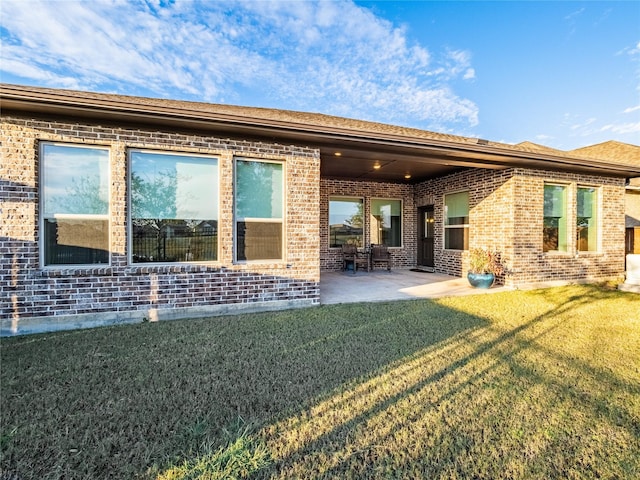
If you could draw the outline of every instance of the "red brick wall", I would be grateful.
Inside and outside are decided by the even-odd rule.
[[[369,216],[371,198],[402,199],[403,246],[392,250],[394,269],[415,266],[417,207],[434,204],[436,227],[435,252],[436,271],[461,276],[466,270],[466,253],[443,249],[443,195],[468,189],[470,198],[470,245],[499,250],[509,271],[501,281],[511,286],[556,280],[567,281],[620,277],[624,271],[624,180],[606,177],[519,169],[469,169],[416,185],[319,179],[320,159],[318,149],[192,134],[110,126],[49,119],[35,119],[4,116],[1,128],[2,150],[0,197],[3,206],[0,212],[0,316],[18,329],[22,320],[34,318],[54,320],[69,315],[105,313],[142,317],[175,310],[191,317],[196,308],[199,314],[218,311],[215,307],[289,304],[318,304],[320,270],[340,269],[340,250],[328,248],[328,206],[331,195],[364,197],[365,216]],[[128,264],[127,189],[126,159],[128,147],[214,155],[219,159],[220,190],[219,261],[209,264],[136,265]],[[50,141],[108,146],[111,153],[111,263],[109,267],[75,268],[42,268],[39,263],[38,186],[38,141]],[[233,156],[240,156],[284,161],[287,173],[286,258],[283,262],[239,264],[233,263]],[[599,187],[602,229],[599,252],[543,253],[542,243],[543,188],[545,180],[567,184],[571,219],[575,212],[575,192],[578,185]],[[370,243],[369,232],[365,228],[365,244]]]
[[[371,198],[396,199],[402,200],[402,228],[403,246],[389,249],[392,255],[392,268],[404,268],[415,266],[416,260],[416,210],[413,195],[413,186],[406,184],[382,183],[330,179],[322,178],[320,183],[321,187],[320,204],[320,247],[321,269],[327,271],[333,271],[340,270],[342,265],[341,254],[341,248],[329,248],[329,197],[336,196],[359,197],[364,199],[364,211],[365,219],[370,218]],[[368,220],[366,221],[364,232],[364,245],[371,244]]]
[[[128,312],[138,317],[153,315],[162,310],[196,307],[206,307],[293,302],[297,305],[319,303],[319,151],[311,148],[143,129],[83,124],[68,121],[3,116],[1,129],[2,147],[0,198],[2,202],[0,240],[1,263],[0,268],[0,319],[19,327],[21,319],[33,317],[54,319],[59,316],[104,312]],[[220,181],[219,260],[212,264],[133,265],[128,263],[127,240],[127,179],[126,168],[128,148],[136,148],[215,155],[218,159]],[[111,266],[86,268],[42,268],[39,263],[38,184],[38,141],[108,146],[111,154],[111,204],[110,233]],[[284,161],[286,171],[286,257],[282,262],[238,264],[233,263],[233,156]]]
[[[415,187],[415,207],[434,204],[436,229],[435,250],[436,271],[458,276],[464,274],[468,267],[467,256],[465,252],[443,249],[443,216],[444,194],[469,190],[470,214],[469,246],[487,248],[500,251],[508,273],[499,281],[512,286],[553,281],[575,281],[604,279],[621,277],[624,273],[624,180],[602,176],[519,169],[494,170],[486,169],[471,169],[422,183]],[[598,252],[577,252],[572,242],[567,253],[543,252],[542,240],[543,220],[543,191],[545,182],[555,182],[567,184],[569,194],[569,218],[575,218],[575,194],[577,186],[594,186],[600,188],[601,230],[600,248]],[[574,238],[575,230],[569,230],[569,238]]]
[[[624,236],[625,232],[624,199],[624,179],[620,179],[590,175],[517,169],[514,178],[514,252],[510,262],[510,268],[512,272],[512,284],[518,285],[558,280],[563,281],[595,280],[622,277],[625,269],[624,260]],[[549,252],[542,252],[543,204],[543,191],[545,182],[561,183],[567,185],[569,212],[569,220],[576,217],[576,190],[578,186],[589,186],[598,187],[600,195],[599,204],[601,227],[599,243],[601,247],[595,252],[577,252],[574,241],[569,243],[569,251],[565,253]],[[570,221],[568,238],[575,238],[576,233],[575,221]]]

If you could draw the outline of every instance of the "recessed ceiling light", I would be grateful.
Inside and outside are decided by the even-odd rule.
[[[338,157],[342,156],[342,153],[340,152],[335,152],[334,155]]]
[[[405,179],[409,179],[411,178],[411,174],[405,174],[404,177]]]
[[[372,167],[376,170],[380,169],[381,167],[381,165],[380,164],[376,164]]]

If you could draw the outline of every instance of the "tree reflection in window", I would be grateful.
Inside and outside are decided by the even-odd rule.
[[[358,247],[364,246],[363,228],[364,220],[364,207],[362,198],[340,197],[330,197],[329,206],[329,240],[331,248],[340,247],[344,244],[356,245]]]
[[[151,262],[217,261],[218,239],[218,167],[216,158],[209,157],[138,151],[130,151],[131,167],[131,237],[132,259],[134,263]]]
[[[105,148],[74,145],[41,143],[42,180],[42,242],[43,264],[47,266],[58,265],[78,265],[105,264],[109,262],[109,150]]]

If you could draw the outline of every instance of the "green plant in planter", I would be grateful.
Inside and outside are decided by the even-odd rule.
[[[471,248],[469,251],[469,273],[481,273],[479,274],[491,273],[497,275],[504,273],[504,268],[500,261],[500,256],[499,252],[491,251],[487,249],[479,248]]]
[[[493,285],[496,276],[504,273],[504,268],[500,261],[500,253],[481,248],[473,248],[469,250],[469,268],[467,278],[472,286],[480,288],[489,288]]]

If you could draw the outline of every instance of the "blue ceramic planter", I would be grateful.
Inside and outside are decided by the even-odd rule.
[[[476,288],[489,289],[493,284],[495,280],[494,274],[490,273],[468,273],[467,276],[469,282],[472,286]]]

